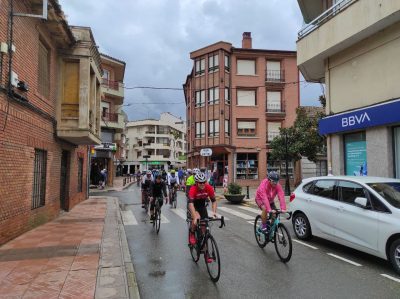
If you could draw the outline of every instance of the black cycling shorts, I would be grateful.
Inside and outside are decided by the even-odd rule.
[[[151,204],[150,208],[153,209],[154,209],[155,205],[155,203],[154,205],[156,199],[157,201],[158,199],[160,208],[162,207],[163,203],[163,197],[157,197],[159,198],[155,198],[151,203]]]
[[[203,219],[208,218],[208,211],[206,206],[205,205],[199,206],[194,205],[195,209],[199,214],[200,215],[200,219]]]

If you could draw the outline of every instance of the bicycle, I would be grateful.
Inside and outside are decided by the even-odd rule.
[[[219,229],[225,226],[224,218],[223,216],[220,218],[212,218],[202,219],[197,221],[197,225],[195,233],[197,243],[194,245],[189,244],[190,253],[192,258],[195,263],[197,263],[199,259],[201,254],[204,254],[204,258],[209,276],[213,282],[217,282],[219,280],[221,268],[220,257],[218,247],[216,242],[214,238],[211,233],[211,227],[210,223],[217,221],[220,221]],[[191,218],[187,219],[189,227],[189,235],[190,233],[190,228],[192,220]],[[212,263],[207,261],[208,257],[212,259]],[[204,232],[203,231],[202,227],[206,228]]]
[[[160,199],[162,203],[163,198],[161,197],[159,197],[154,199],[155,201],[154,205],[155,205],[154,211],[153,228],[156,230],[157,234],[159,233],[161,225],[161,212]]]
[[[276,214],[275,219],[270,228],[269,231],[265,232],[261,231],[262,224],[261,215],[257,215],[254,222],[254,232],[257,243],[260,248],[264,248],[269,242],[274,243],[276,251],[281,261],[284,263],[288,262],[290,260],[292,253],[292,242],[291,237],[287,229],[284,224],[280,222],[280,216],[283,212],[281,210],[276,210]],[[292,212],[284,212],[284,213],[289,215],[289,217],[285,219],[289,220],[292,216]],[[282,245],[282,250],[286,249],[288,251],[287,253],[281,252],[279,246]],[[269,213],[270,220],[272,213]]]
[[[149,207],[149,192],[150,191],[146,190],[141,191],[143,192],[144,200],[144,208],[146,213],[148,213]]]

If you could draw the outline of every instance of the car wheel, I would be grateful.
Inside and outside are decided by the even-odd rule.
[[[309,221],[305,214],[301,213],[297,213],[293,218],[293,228],[296,235],[298,239],[304,240],[308,240],[312,238],[311,227]]]
[[[399,274],[400,274],[400,239],[397,239],[391,244],[389,254],[389,258],[392,265],[395,271]]]

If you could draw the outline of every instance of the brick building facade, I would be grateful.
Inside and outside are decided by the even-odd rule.
[[[270,163],[268,143],[279,133],[279,128],[292,126],[296,117],[296,109],[299,105],[299,75],[296,63],[296,51],[290,51],[253,49],[251,33],[246,31],[243,35],[242,48],[236,48],[226,42],[219,42],[190,53],[190,57],[193,61],[193,70],[187,77],[184,88],[187,111],[188,161],[188,168],[199,167],[206,167],[210,170],[216,170],[218,175],[217,184],[222,185],[223,180],[227,175],[229,183],[234,181],[244,186],[256,186],[267,175],[267,171],[278,169],[276,163]],[[200,150],[204,148],[211,148],[213,153],[211,157],[201,157]],[[293,165],[291,165],[291,176],[293,176]]]
[[[100,144],[100,95],[101,69],[99,55],[90,28],[69,27],[57,0],[49,0],[48,19],[44,21],[37,18],[14,16],[12,45],[14,49],[13,53],[6,52],[1,54],[0,107],[0,245],[36,226],[55,218],[61,210],[68,210],[81,201],[87,198],[88,144]],[[8,28],[10,8],[6,0],[0,6],[0,42],[11,44]],[[13,13],[41,14],[41,1],[13,1]],[[9,86],[9,68],[10,57],[12,57],[11,70],[15,75],[11,76],[13,85]],[[29,91],[23,90],[28,85]]]

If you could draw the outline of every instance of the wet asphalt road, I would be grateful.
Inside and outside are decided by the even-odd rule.
[[[216,224],[212,228],[212,232],[218,244],[221,258],[221,277],[217,283],[213,283],[208,275],[202,256],[197,264],[192,261],[187,244],[187,225],[185,220],[171,210],[169,206],[163,205],[162,212],[166,223],[162,223],[160,233],[156,234],[141,206],[139,189],[134,185],[121,192],[111,192],[93,195],[118,196],[123,210],[134,216],[134,221],[125,226],[126,233],[135,270],[140,292],[142,298],[267,298],[275,297],[286,298],[400,298],[400,281],[395,281],[382,276],[381,274],[386,274],[396,279],[400,279],[393,271],[387,261],[317,238],[304,245],[293,241],[293,254],[289,263],[283,264],[279,259],[272,244],[268,244],[265,249],[260,249],[255,242],[252,224],[242,218],[227,212],[235,211],[255,218],[255,213],[230,204],[224,200],[219,201],[219,207],[226,207],[228,210],[218,212],[228,218],[225,228],[219,229]],[[183,192],[179,192],[178,201],[178,212],[185,212],[186,205]],[[327,254],[329,253],[347,259],[360,265],[356,266]],[[296,241],[290,222],[285,222],[293,238]]]

